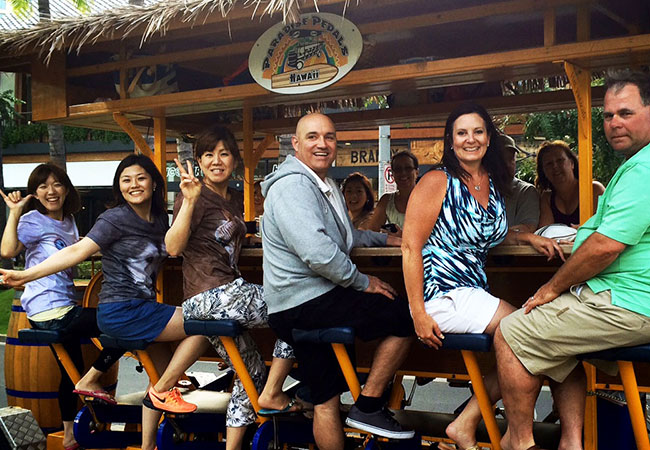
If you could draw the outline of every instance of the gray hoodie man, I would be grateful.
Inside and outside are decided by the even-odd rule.
[[[262,228],[264,255],[263,261],[265,298],[270,314],[292,308],[328,292],[338,285],[362,291],[368,288],[369,282],[368,276],[360,272],[348,255],[353,247],[386,246],[387,234],[358,230],[354,228],[348,215],[342,219],[335,211],[330,198],[344,204],[342,193],[325,181],[321,185],[327,192],[322,191],[314,175],[296,157],[288,156],[285,162],[261,184],[265,200],[274,206],[264,212]]]
[[[299,120],[292,142],[297,157],[290,157],[262,183],[262,192],[266,199],[262,227],[264,283],[264,295],[269,311],[269,324],[282,339],[291,342],[303,374],[303,380],[310,389],[314,405],[314,437],[320,450],[343,449],[343,436],[339,408],[339,396],[347,387],[330,345],[293,342],[291,331],[296,328],[313,329],[336,327],[352,327],[357,337],[364,340],[382,338],[375,355],[368,380],[346,420],[348,425],[388,438],[405,439],[413,437],[413,431],[403,430],[386,410],[381,399],[381,394],[408,352],[410,337],[414,332],[406,300],[396,297],[396,290],[375,276],[362,274],[348,256],[353,246],[401,245],[401,239],[373,232],[354,229],[346,209],[343,197],[333,180],[327,178],[327,173],[336,157],[336,130],[331,120],[323,114],[310,114]]]

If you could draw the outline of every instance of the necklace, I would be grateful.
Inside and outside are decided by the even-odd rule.
[[[478,184],[474,184],[473,180],[473,178],[472,177],[472,182],[474,185],[474,189],[477,191],[479,191],[481,190],[482,176]]]

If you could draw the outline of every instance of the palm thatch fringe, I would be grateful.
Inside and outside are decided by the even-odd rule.
[[[178,20],[191,26],[202,25],[211,14],[219,14],[226,19],[235,7],[251,9],[251,20],[261,11],[260,16],[277,14],[281,13],[283,22],[295,20],[300,12],[300,6],[312,3],[318,11],[318,0],[162,0],[161,2],[142,7],[130,6],[94,15],[61,19],[49,22],[42,22],[30,29],[5,32],[0,32],[0,53],[17,54],[31,53],[38,49],[38,55],[48,64],[52,54],[57,51],[79,52],[84,45],[92,45],[101,38],[110,39],[122,39],[141,35],[140,46],[156,35],[164,36],[173,20]],[[345,12],[351,0],[344,0],[343,11]]]

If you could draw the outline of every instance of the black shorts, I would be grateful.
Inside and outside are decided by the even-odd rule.
[[[338,286],[328,292],[303,304],[288,310],[269,315],[269,324],[279,337],[293,346],[299,365],[303,380],[311,390],[313,404],[321,404],[348,390],[343,374],[330,344],[294,343],[291,334],[292,329],[313,329],[333,327],[353,327],[356,337],[366,341],[389,336],[408,337],[414,334],[413,323],[411,319],[407,301],[399,296],[394,301],[380,294],[370,294]],[[348,348],[351,357],[354,362],[354,348]]]

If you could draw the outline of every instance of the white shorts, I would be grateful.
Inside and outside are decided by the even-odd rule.
[[[477,288],[462,287],[453,290],[442,296],[425,302],[425,310],[437,323],[442,333],[483,333],[496,313],[500,300],[484,290]]]

